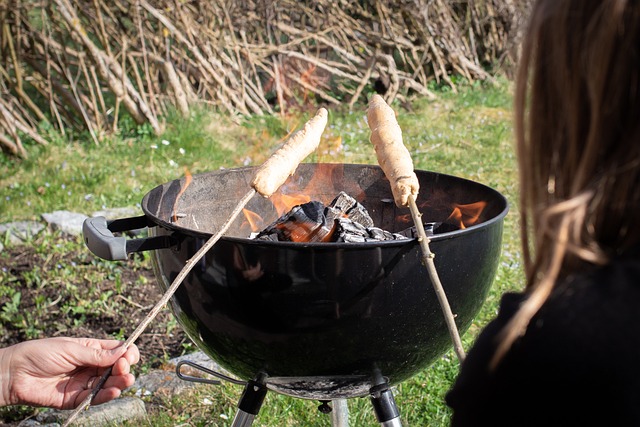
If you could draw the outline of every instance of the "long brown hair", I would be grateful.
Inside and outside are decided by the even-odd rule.
[[[520,215],[527,298],[504,331],[493,361],[493,367],[502,358],[517,337],[524,333],[531,319],[550,295],[556,283],[586,264],[603,264],[638,243],[640,237],[640,177],[640,2],[633,0],[539,0],[532,9],[529,26],[523,42],[515,96],[515,126],[520,179]]]

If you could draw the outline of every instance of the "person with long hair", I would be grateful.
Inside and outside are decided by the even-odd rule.
[[[526,284],[523,292],[504,294],[497,317],[484,328],[461,365],[461,371],[445,400],[452,409],[452,426],[589,426],[640,426],[640,177],[640,2],[636,0],[536,0],[523,41],[515,93],[515,127],[520,186],[519,212]]]

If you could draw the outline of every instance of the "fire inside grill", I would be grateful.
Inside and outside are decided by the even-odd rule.
[[[294,206],[294,207],[256,235],[254,239],[276,241],[303,242],[349,242],[356,243],[392,240],[401,240],[415,237],[415,228],[413,227],[398,233],[393,233],[375,226],[373,221],[366,208],[345,192],[340,192],[327,207],[320,201],[312,201]],[[426,230],[431,233],[443,224],[430,223],[426,225]],[[447,226],[445,231],[451,231],[458,228]]]

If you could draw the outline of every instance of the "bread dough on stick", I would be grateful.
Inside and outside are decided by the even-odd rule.
[[[413,168],[413,163],[409,152],[403,142],[401,129],[396,119],[395,112],[380,95],[376,94],[370,100],[367,113],[368,124],[371,130],[370,140],[374,147],[379,164],[389,180],[396,205],[400,207],[408,205],[408,196],[412,195],[417,198],[419,190],[419,182]]]
[[[328,118],[328,111],[324,108],[320,108],[314,117],[309,120],[304,126],[304,128],[296,132],[268,159],[259,167],[251,184],[256,191],[265,197],[270,197],[295,171],[300,162],[318,147],[322,134],[326,126]]]

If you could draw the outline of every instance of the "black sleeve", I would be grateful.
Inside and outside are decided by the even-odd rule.
[[[458,377],[445,399],[452,410],[452,427],[477,426],[563,426],[640,426],[640,317],[637,312],[640,305],[640,259],[634,258],[626,261],[620,259],[608,266],[568,278],[556,287],[550,297],[532,319],[524,335],[515,341],[495,370],[489,371],[489,363],[494,353],[499,334],[517,310],[524,298],[524,294],[504,294],[497,318],[488,324],[476,340],[463,363]]]
[[[522,294],[507,293],[502,298],[498,316],[485,327],[476,340],[466,357],[453,387],[446,395],[446,402],[453,410],[452,427],[492,425],[503,425],[494,418],[496,412],[505,414],[501,407],[504,403],[499,396],[505,385],[496,383],[496,378],[488,369],[490,360],[494,353],[496,346],[497,336],[516,310],[523,298]]]

